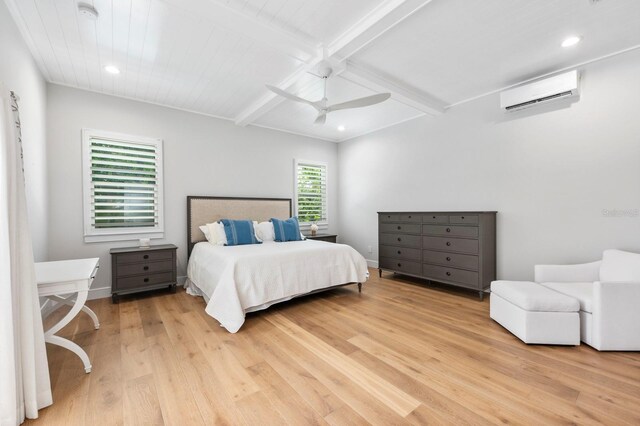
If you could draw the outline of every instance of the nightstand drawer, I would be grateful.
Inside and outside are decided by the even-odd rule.
[[[173,270],[174,264],[172,260],[166,260],[164,261],[148,262],[125,264],[117,266],[117,277],[121,277],[134,275],[155,273],[162,272],[172,272]]]
[[[141,262],[163,260],[171,260],[173,257],[173,250],[150,250],[148,251],[142,251],[127,253],[121,253],[116,255],[118,265],[119,264],[132,263]]]
[[[163,272],[165,273],[148,274],[116,279],[114,283],[117,290],[122,290],[138,288],[144,288],[142,287],[166,283],[167,286],[174,284],[172,272]]]

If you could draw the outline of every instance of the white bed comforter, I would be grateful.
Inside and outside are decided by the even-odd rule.
[[[207,301],[206,312],[217,320],[231,333],[237,332],[243,324],[246,313],[266,308],[271,305],[313,291],[345,283],[366,281],[368,274],[366,259],[350,246],[310,240],[293,242],[235,246],[215,246],[206,242],[196,244],[190,257],[187,270],[188,279],[186,285],[191,294],[198,293],[198,288]]]

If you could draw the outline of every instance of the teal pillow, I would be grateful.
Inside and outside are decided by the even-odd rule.
[[[248,220],[234,220],[224,219],[220,221],[223,224],[227,241],[226,245],[231,246],[238,245],[259,244],[262,243],[256,239],[252,221]]]
[[[279,242],[294,241],[301,241],[302,239],[298,221],[297,217],[293,217],[287,220],[283,220],[272,218],[271,221],[273,223],[275,235],[275,241]]]

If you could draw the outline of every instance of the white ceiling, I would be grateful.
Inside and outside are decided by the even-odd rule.
[[[446,107],[536,76],[592,60],[627,48],[640,47],[640,1],[636,0],[431,0],[85,0],[101,14],[96,22],[79,15],[76,0],[5,0],[48,81],[75,87],[160,104],[233,120],[239,125],[257,125],[334,141],[340,141],[419,116],[445,113]],[[280,99],[263,86],[269,83],[314,100],[322,97],[321,81],[308,73],[322,58],[322,46],[336,67],[336,75],[328,80],[328,102],[335,103],[384,91],[392,92],[392,100],[372,107],[330,113],[325,126],[314,126],[315,112],[312,107]],[[559,47],[561,40],[572,33],[584,36],[583,42],[569,49]],[[103,71],[106,64],[116,65],[122,72],[114,76]],[[339,124],[347,127],[343,133],[337,130]]]

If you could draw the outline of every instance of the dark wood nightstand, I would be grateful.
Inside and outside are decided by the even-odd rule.
[[[306,238],[308,239],[328,242],[335,243],[337,242],[337,235],[333,234],[316,234],[315,236],[307,235]]]
[[[112,260],[112,302],[117,304],[119,295],[128,294],[166,287],[175,292],[177,283],[176,246],[171,244],[151,246],[147,248],[134,247],[110,249]]]

